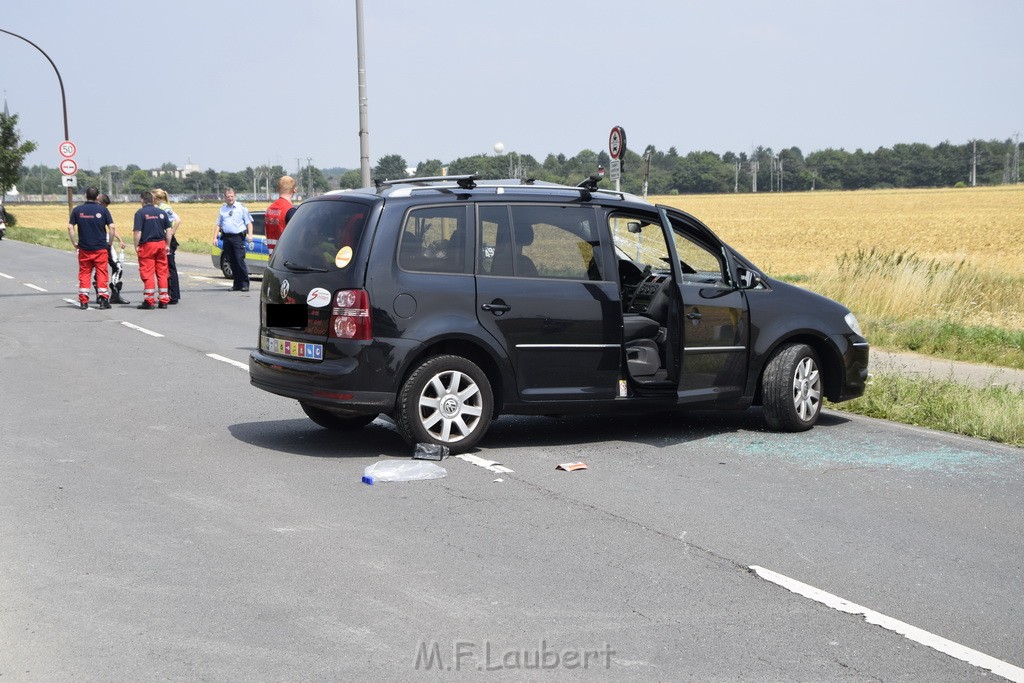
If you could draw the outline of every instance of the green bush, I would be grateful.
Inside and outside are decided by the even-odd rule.
[[[17,225],[17,221],[15,216],[11,211],[6,211],[6,227],[13,227]]]

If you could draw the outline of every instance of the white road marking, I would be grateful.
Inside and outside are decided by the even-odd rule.
[[[0,277],[2,277],[8,279],[14,279],[14,277],[4,273],[0,273]]]
[[[130,323],[122,320],[121,324],[129,328],[134,329],[148,335],[155,337],[164,337],[164,335]]]
[[[46,292],[49,291],[45,289],[30,283],[22,283],[26,286],[41,292]]]
[[[63,300],[69,303],[77,306],[81,303],[77,300],[70,299],[68,298],[63,299]]]
[[[842,598],[759,566],[753,565],[748,568],[753,571],[760,577],[798,594],[821,603],[831,608],[854,615],[863,615],[868,623],[877,625],[900,634],[909,639],[937,650],[957,659],[987,670],[1016,683],[1024,683],[1024,669],[1008,663],[877,612],[848,601]]]
[[[484,468],[494,473],[511,473],[514,471],[496,462],[484,459],[479,456],[464,454],[454,456],[470,463]]]
[[[242,369],[248,371],[249,368],[247,364],[243,363],[218,355],[218,354],[211,353],[205,355],[216,360],[224,362],[233,365]]]

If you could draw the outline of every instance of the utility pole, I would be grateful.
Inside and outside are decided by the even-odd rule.
[[[311,196],[315,193],[315,189],[313,187],[313,183],[311,165],[311,157],[307,157],[307,178],[308,176],[307,190],[310,196]]]
[[[741,162],[738,160],[734,162],[734,171],[735,175],[734,186],[734,193],[738,193],[738,181],[740,169]]]
[[[360,158],[361,182],[362,187],[369,187],[371,183],[370,170],[368,132],[365,55],[363,29],[363,0],[356,0],[357,46],[358,92],[359,120]]]
[[[1014,142],[1013,159],[1011,169],[1011,182],[1017,185],[1020,181],[1020,133],[1016,132],[1014,136]]]
[[[752,192],[755,193],[757,192],[757,178],[759,167],[759,161],[753,158],[750,163],[751,172],[752,178]]]
[[[972,187],[976,187],[977,157],[977,141],[973,139],[972,144],[971,171],[970,174],[970,183]]]

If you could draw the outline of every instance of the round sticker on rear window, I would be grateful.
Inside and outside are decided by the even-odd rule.
[[[339,250],[336,256],[335,264],[339,268],[344,268],[348,265],[352,258],[352,250],[350,246],[345,246]]]
[[[330,292],[322,288],[315,288],[307,295],[306,303],[310,306],[318,308],[329,306],[331,299]]]

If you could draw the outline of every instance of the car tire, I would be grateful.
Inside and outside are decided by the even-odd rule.
[[[762,400],[765,419],[769,428],[774,431],[793,432],[809,430],[814,426],[820,415],[822,404],[822,382],[819,359],[812,348],[804,344],[790,344],[780,348],[766,366],[762,381]]]
[[[450,355],[430,357],[418,365],[409,375],[401,390],[394,418],[399,432],[410,445],[429,443],[447,446],[451,453],[460,453],[471,449],[489,428],[493,410],[493,392],[487,376],[476,364],[462,357]]]
[[[335,431],[352,431],[360,429],[373,422],[377,415],[342,416],[328,410],[316,407],[300,401],[300,405],[305,414],[315,423],[320,426]]]
[[[222,254],[220,260],[220,266],[223,276],[228,279],[233,279],[233,271],[229,262],[225,254]]]

